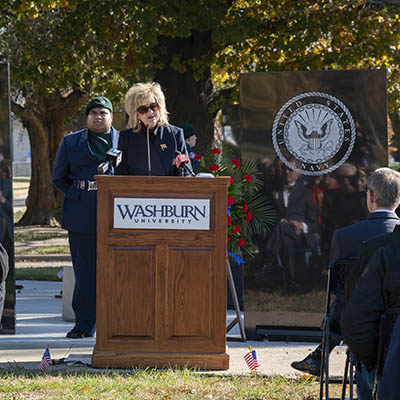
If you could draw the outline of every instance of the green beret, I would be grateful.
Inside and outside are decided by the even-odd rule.
[[[186,139],[196,134],[196,130],[195,126],[190,123],[185,123],[180,126],[183,129],[184,133],[184,138]]]
[[[111,101],[107,98],[102,96],[98,96],[94,98],[87,104],[85,111],[86,116],[88,115],[90,110],[93,108],[104,108],[108,109],[112,114],[113,112],[113,107]]]

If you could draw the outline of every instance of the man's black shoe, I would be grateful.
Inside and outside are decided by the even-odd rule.
[[[308,373],[312,375],[319,376],[320,374],[321,361],[320,357],[316,356],[314,351],[308,355],[304,360],[300,361],[295,361],[291,363],[291,367],[300,371]]]
[[[72,329],[72,330],[68,332],[66,336],[68,338],[77,339],[91,337],[93,336],[87,333],[76,329]]]

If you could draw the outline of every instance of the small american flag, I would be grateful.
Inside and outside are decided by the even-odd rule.
[[[257,367],[260,367],[260,364],[258,360],[256,355],[256,351],[250,348],[250,350],[244,357],[244,359],[246,363],[251,371],[255,371]]]
[[[52,365],[52,362],[50,354],[49,348],[47,347],[43,355],[40,363],[38,367],[39,370],[43,370],[47,368],[50,365]]]

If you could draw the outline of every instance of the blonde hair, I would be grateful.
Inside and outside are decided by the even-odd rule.
[[[149,83],[135,83],[128,91],[125,98],[125,110],[129,117],[127,128],[132,128],[133,132],[138,132],[141,130],[142,124],[137,115],[137,110],[140,106],[148,104],[155,100],[159,106],[159,117],[158,124],[163,125],[168,124],[168,113],[166,109],[165,97],[160,85],[160,84],[153,82]]]

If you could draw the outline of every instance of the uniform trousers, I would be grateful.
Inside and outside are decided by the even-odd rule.
[[[82,331],[90,335],[94,335],[96,320],[96,234],[71,232],[69,230],[68,236],[75,277],[75,284],[73,294],[72,305],[75,315],[75,329]]]

